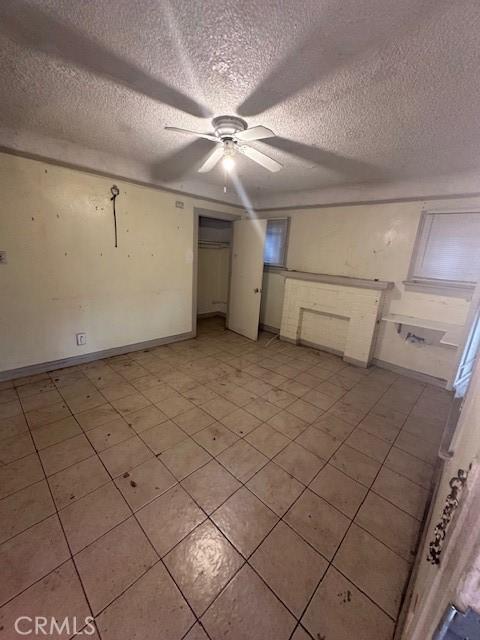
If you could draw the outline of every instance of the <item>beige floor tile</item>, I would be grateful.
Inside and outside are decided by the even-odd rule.
[[[50,476],[48,480],[57,509],[62,509],[68,505],[105,484],[111,480],[104,467],[97,456],[92,456]]]
[[[69,400],[73,398],[77,398],[91,393],[96,394],[99,392],[95,386],[86,376],[75,380],[61,386],[61,394],[65,400]]]
[[[248,481],[247,485],[250,490],[263,502],[279,516],[282,517],[292,504],[299,496],[304,488],[302,484],[273,462],[270,462]]]
[[[170,396],[159,402],[155,403],[157,407],[171,419],[194,408],[196,406],[181,395],[176,392],[174,396]]]
[[[345,443],[349,446],[381,463],[385,460],[391,445],[384,440],[376,437],[357,427],[347,439]]]
[[[99,391],[95,390],[88,393],[84,393],[74,397],[65,399],[70,409],[74,414],[82,412],[91,409],[95,407],[100,406],[105,403],[105,398]]]
[[[101,394],[110,402],[126,396],[134,394],[136,391],[135,387],[131,384],[127,382],[120,382],[112,384],[101,387]]]
[[[131,515],[128,507],[113,483],[109,482],[62,509],[59,513],[71,550],[75,554]]]
[[[295,631],[291,639],[292,640],[311,640],[311,636],[300,626],[298,626]]]
[[[331,464],[345,473],[355,480],[369,488],[372,484],[380,468],[381,464],[368,456],[344,444],[336,451],[331,460]]]
[[[300,498],[291,508],[283,519],[300,535],[327,559],[331,560],[337,549],[351,521],[328,503],[314,493],[307,489]]]
[[[50,406],[54,404],[63,402],[63,399],[57,390],[52,390],[25,397],[21,399],[21,404],[24,412],[26,412]]]
[[[56,404],[55,404],[28,412],[25,414],[28,424],[32,430],[63,419],[71,415],[71,413],[68,407],[65,403],[61,402]]]
[[[194,408],[175,417],[174,422],[181,427],[183,431],[190,435],[194,434],[215,422],[215,419],[211,415],[204,411],[199,407],[194,407]]]
[[[323,414],[323,410],[317,407],[301,398],[292,403],[287,409],[288,412],[291,413],[305,422],[309,424],[313,423],[315,421]]]
[[[0,500],[0,543],[1,543],[31,526],[51,515],[56,511],[53,502],[46,480],[43,480],[23,489],[7,497]]]
[[[385,461],[385,466],[405,477],[428,490],[431,485],[434,467],[394,446],[389,453]]]
[[[158,425],[168,420],[168,417],[156,407],[154,405],[150,405],[142,409],[126,414],[124,417],[128,424],[138,433],[140,433],[148,429]]]
[[[143,576],[97,617],[97,624],[103,640],[123,640],[155,638],[157,640],[180,640],[193,624],[195,619],[178,589],[162,564],[159,562]]]
[[[408,414],[403,411],[396,411],[386,406],[381,400],[371,409],[370,414],[373,415],[378,416],[383,419],[394,425],[400,429],[404,423],[406,419]]]
[[[312,426],[326,433],[337,440],[342,441],[346,439],[354,429],[354,426],[338,417],[330,413],[326,413],[319,418],[318,420],[314,422]]]
[[[318,390],[318,387],[307,392],[302,398],[305,401],[313,405],[319,409],[325,411],[329,409],[335,402],[335,400]]]
[[[384,466],[373,484],[372,490],[401,509],[421,521],[423,514],[428,494],[427,490]]]
[[[411,455],[432,465],[434,464],[438,456],[438,447],[433,444],[410,433],[402,430],[397,438],[395,442],[395,446],[410,454]]]
[[[262,453],[269,458],[273,457],[283,449],[284,449],[289,442],[289,439],[272,427],[266,423],[264,423],[248,434],[244,439]]]
[[[242,408],[239,408],[234,411],[223,418],[221,421],[229,430],[237,434],[238,436],[243,437],[249,433],[254,429],[261,424],[261,421],[256,417]]]
[[[182,441],[173,447],[159,454],[160,459],[173,474],[178,481],[182,480],[195,471],[207,463],[212,459],[211,455],[190,438]]]
[[[123,522],[91,544],[75,556],[75,563],[94,614],[95,615],[109,604],[145,572],[157,562],[158,556],[152,546],[135,519],[131,517]]]
[[[63,441],[67,439],[82,433],[82,430],[73,416],[68,416],[68,417],[39,428],[32,430],[32,435],[37,449],[40,450]]]
[[[326,462],[295,442],[292,442],[275,457],[274,461],[286,471],[305,485],[309,484],[314,477]]]
[[[238,436],[229,430],[222,424],[220,422],[216,422],[193,435],[194,440],[208,451],[211,455],[215,456],[219,454],[238,440]]]
[[[391,444],[392,444],[397,436],[400,429],[396,424],[380,416],[370,412],[358,425],[361,429],[371,434],[372,435],[382,439]]]
[[[335,403],[329,410],[327,415],[332,415],[337,417],[354,426],[356,426],[365,416],[369,410],[358,406],[354,406],[341,400]]]
[[[334,560],[334,566],[373,600],[379,606],[393,618],[397,616],[404,586],[409,574],[409,564],[399,556],[354,523],[349,530]]]
[[[323,460],[328,460],[341,445],[341,440],[337,439],[325,432],[318,429],[313,426],[309,426],[304,432],[297,437],[296,442]]]
[[[49,637],[64,638],[70,637],[74,629],[74,623],[76,619],[77,628],[83,627],[91,615],[79,580],[72,561],[67,561],[0,609],[0,626],[4,632],[5,638],[19,638],[23,637],[15,632],[15,622],[22,616],[28,617],[18,624],[20,630],[27,634],[34,629],[34,621],[36,617],[46,618],[49,622],[54,617],[60,625],[66,617],[70,625],[70,633],[64,633],[60,635],[48,633]],[[88,634],[87,638],[94,638]]]
[[[122,417],[118,416],[115,419],[87,432],[87,436],[93,446],[98,453],[128,439],[134,435],[133,431]]]
[[[21,414],[8,418],[0,420],[0,440],[11,438],[24,434],[29,433],[26,418],[23,414]]]
[[[17,390],[13,387],[2,389],[0,386],[0,404],[3,404],[9,402],[17,401],[19,397],[19,394],[17,394]],[[53,382],[50,386],[50,389],[55,389]],[[20,399],[27,396],[21,395]]]
[[[242,487],[235,493],[218,509],[212,514],[211,518],[223,533],[244,557],[248,557],[266,536],[278,520],[277,516],[261,502],[246,488]]]
[[[111,402],[112,406],[119,412],[123,415],[147,407],[152,403],[148,400],[145,396],[138,392],[112,401]]]
[[[353,518],[359,507],[367,494],[368,489],[328,463],[320,472],[310,486],[310,489],[340,511],[349,518]]]
[[[55,383],[48,378],[47,379],[34,382],[20,386],[15,389],[10,389],[10,392],[13,392],[14,396],[10,395],[10,400],[16,399],[16,393],[22,399],[27,397],[33,395],[50,391],[56,388]]]
[[[173,487],[138,511],[136,516],[157,552],[162,557],[195,528],[206,519],[205,515],[180,485]]]
[[[111,447],[99,454],[101,460],[112,477],[116,477],[130,470],[144,462],[154,455],[139,437],[136,435]]]
[[[269,402],[263,398],[257,398],[257,399],[245,405],[244,409],[260,420],[263,421],[267,421],[282,410],[277,406]]]
[[[284,409],[297,400],[297,396],[281,388],[275,387],[266,393],[263,397],[269,402],[283,409]]]
[[[211,415],[217,420],[221,420],[230,414],[237,410],[237,406],[231,402],[222,397],[218,397],[207,401],[201,405],[202,409]]]
[[[29,433],[26,433],[17,435],[4,439],[0,439],[0,465],[5,465],[31,454],[35,452],[33,441]]]
[[[390,640],[393,636],[394,623],[390,618],[347,579],[331,566],[323,579],[302,619],[302,623],[315,639],[324,638],[330,640]]]
[[[207,521],[193,531],[168,554],[164,558],[165,564],[195,613],[200,616],[242,565],[243,559],[226,539],[212,523]]]
[[[57,515],[52,516],[33,526],[4,543],[0,547],[0,565],[2,569],[2,578],[0,582],[0,606],[9,599],[16,595],[50,572],[69,558],[69,551]],[[24,561],[28,557],[28,562]]]
[[[216,393],[205,385],[195,385],[195,386],[183,391],[182,395],[195,405],[199,405],[210,400],[212,400],[218,397],[217,393]]]
[[[288,438],[293,439],[302,433],[308,426],[305,422],[287,411],[282,411],[277,414],[268,420],[267,424],[269,424]]]
[[[223,640],[228,637],[237,640],[288,640],[295,626],[295,619],[248,565],[243,567],[202,618],[202,622],[211,640]]]
[[[227,390],[222,393],[222,396],[227,400],[239,407],[243,407],[250,402],[254,401],[257,397],[257,394],[234,384],[232,384]]]
[[[44,449],[39,452],[40,457],[47,476],[52,475],[76,463],[91,457],[95,452],[85,435],[82,434],[68,439]]]
[[[180,442],[188,438],[187,434],[174,423],[170,419],[150,429],[141,432],[140,436],[151,450],[156,454],[158,454],[174,446]]]
[[[211,513],[241,486],[236,479],[214,460],[193,473],[182,481],[182,485],[185,489],[194,499],[207,514]]]
[[[208,637],[200,624],[201,623],[196,623],[188,633],[183,640],[209,640]]]
[[[297,380],[288,380],[277,388],[284,390],[293,395],[297,398],[300,398],[308,391],[310,387],[300,383],[297,378]]]
[[[84,431],[88,431],[112,421],[118,417],[118,413],[111,404],[106,403],[89,410],[76,414],[76,419],[80,424]]]
[[[44,475],[38,455],[35,453],[0,467],[0,499],[9,495],[43,479]]]
[[[0,404],[0,420],[12,417],[18,415],[22,413],[22,406],[19,400],[15,398],[15,400]]]
[[[327,561],[315,551],[286,524],[280,522],[262,543],[250,559],[250,563],[280,599],[296,617],[300,616],[317,586],[328,565]]]
[[[370,533],[393,551],[409,562],[413,561],[415,554],[420,524],[418,520],[401,510],[371,491],[356,516],[355,522]]]
[[[114,481],[134,512],[155,498],[163,493],[176,484],[176,480],[163,464],[156,458],[152,458],[119,477]]]
[[[241,482],[245,483],[262,467],[268,462],[268,458],[258,451],[244,440],[240,439],[227,449],[217,456],[217,460]]]

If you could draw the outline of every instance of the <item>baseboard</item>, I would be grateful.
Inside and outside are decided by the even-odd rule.
[[[271,333],[277,335],[279,335],[280,331],[280,329],[269,325],[260,323],[259,326],[260,330],[263,331]]]
[[[373,358],[371,363],[379,367],[391,371],[400,375],[403,375],[419,381],[445,389],[447,384],[447,380],[416,371],[375,358]]]
[[[197,319],[204,319],[212,317],[221,317],[225,318],[226,317],[226,313],[225,312],[217,311],[212,311],[214,312],[198,313],[197,315]]]
[[[23,377],[78,365],[113,356],[120,355],[136,351],[190,339],[195,336],[192,331],[184,333],[151,340],[108,349],[81,355],[22,367],[0,372],[0,381]]]
[[[280,340],[299,346],[303,346],[317,350],[322,351],[333,354],[338,356],[343,357],[343,352],[339,350],[325,346],[305,340],[298,340],[294,339],[284,336],[280,335]],[[362,363],[360,366],[364,366]]]

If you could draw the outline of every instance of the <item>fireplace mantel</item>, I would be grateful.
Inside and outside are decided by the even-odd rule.
[[[343,276],[326,274],[321,274],[291,270],[284,270],[280,273],[286,278],[332,284],[337,284],[343,286],[354,287],[377,290],[384,290],[393,288],[394,284],[393,282],[358,278]]]

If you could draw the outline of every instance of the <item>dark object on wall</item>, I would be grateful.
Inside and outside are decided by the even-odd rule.
[[[470,608],[464,613],[456,609],[456,607],[451,603],[447,608],[441,621],[433,637],[436,640],[464,640],[468,638],[470,640],[480,640],[480,615]]]
[[[115,244],[116,249],[118,247],[117,238],[117,231],[116,208],[116,199],[120,192],[117,186],[113,184],[110,190],[112,194],[112,196],[110,199],[113,203],[114,228]]]
[[[459,507],[460,496],[466,483],[470,468],[467,470],[459,469],[456,476],[450,478],[449,485],[451,490],[446,499],[440,522],[436,526],[433,539],[429,544],[429,553],[427,557],[427,561],[434,565],[439,565],[444,542],[446,535],[447,529],[453,517],[455,510]]]

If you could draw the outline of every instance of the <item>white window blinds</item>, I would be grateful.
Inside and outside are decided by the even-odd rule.
[[[281,219],[269,219],[267,222],[264,256],[264,263],[269,265],[278,266],[285,266],[286,256],[286,250],[288,231],[288,218]]]
[[[421,280],[434,280],[464,283],[473,283],[478,280],[480,273],[480,212],[465,212],[437,213],[433,212],[424,214],[423,223],[420,227],[410,278]]]

